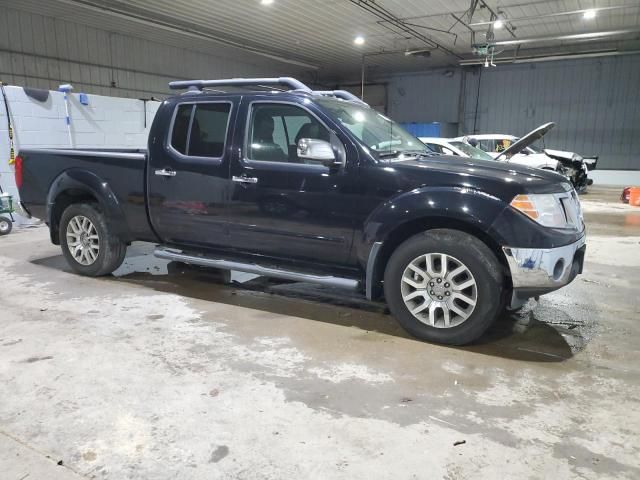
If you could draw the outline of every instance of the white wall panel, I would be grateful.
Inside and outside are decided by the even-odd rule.
[[[145,102],[135,99],[108,97],[88,94],[88,105],[81,105],[77,94],[71,94],[69,100],[69,109],[71,120],[71,145],[65,120],[66,112],[62,93],[55,91],[50,92],[49,97],[45,102],[35,100],[26,95],[22,87],[6,87],[14,133],[14,143],[17,151],[21,148],[45,148],[49,147],[62,148],[74,147],[81,148],[125,148],[146,149],[149,129],[160,103],[151,101],[146,102],[146,127],[145,123]],[[14,199],[18,198],[14,180],[14,167],[9,164],[9,143],[5,110],[3,104],[0,109],[0,186],[13,195]]]

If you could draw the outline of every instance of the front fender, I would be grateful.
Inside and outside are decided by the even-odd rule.
[[[128,228],[122,206],[108,183],[92,172],[76,168],[72,168],[62,172],[52,183],[47,194],[46,217],[52,233],[58,230],[57,219],[60,212],[56,212],[56,205],[63,194],[73,197],[83,198],[89,196],[95,198],[106,217],[114,234],[126,241],[131,240],[131,234]]]
[[[356,249],[356,254],[361,265],[366,265],[371,248],[375,242],[385,242],[392,232],[404,225],[413,222],[423,220],[428,223],[429,219],[438,220],[438,224],[446,223],[446,219],[451,219],[457,223],[465,223],[486,233],[491,230],[491,225],[507,206],[501,199],[476,189],[460,187],[422,187],[398,195],[388,200],[375,209],[366,220],[361,238],[357,240]],[[493,238],[499,244],[503,244],[503,238]],[[490,236],[496,237],[493,231]]]

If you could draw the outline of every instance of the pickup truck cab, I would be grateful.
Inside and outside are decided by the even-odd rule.
[[[16,165],[16,179],[24,211],[47,221],[53,244],[59,244],[72,269],[85,276],[109,275],[123,262],[127,245],[136,240],[157,243],[155,255],[168,260],[359,290],[370,299],[385,299],[392,313],[407,331],[422,339],[450,344],[466,344],[481,336],[505,306],[517,307],[529,298],[566,286],[582,270],[585,248],[585,235],[579,200],[569,181],[556,173],[496,162],[432,154],[420,141],[346,91],[315,92],[293,78],[173,82],[171,88],[189,90],[162,103],[153,122],[146,151],[116,150],[20,150]]]

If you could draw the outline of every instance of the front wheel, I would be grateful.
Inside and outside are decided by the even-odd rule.
[[[98,208],[96,204],[89,203],[71,204],[63,213],[60,222],[59,238],[62,250],[67,261],[73,270],[82,275],[95,277],[110,274],[120,266],[124,260],[126,253],[126,244],[112,232],[104,215]]]
[[[444,229],[435,229],[413,236],[400,245],[391,256],[385,270],[384,283],[385,296],[391,312],[408,332],[421,339],[445,344],[460,345],[469,343],[480,337],[493,322],[500,311],[503,283],[502,268],[492,251],[481,241],[475,237],[460,231]]]

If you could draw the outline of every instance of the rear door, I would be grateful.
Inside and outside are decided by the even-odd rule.
[[[213,100],[197,101],[190,99],[177,103],[165,121],[170,122],[167,134],[164,138],[154,138],[150,149],[150,162],[147,176],[150,220],[157,234],[166,244],[193,245],[199,247],[212,247],[227,246],[228,234],[225,221],[225,211],[229,201],[229,162],[234,153],[231,144],[232,134],[239,103],[238,97],[217,97]]]

